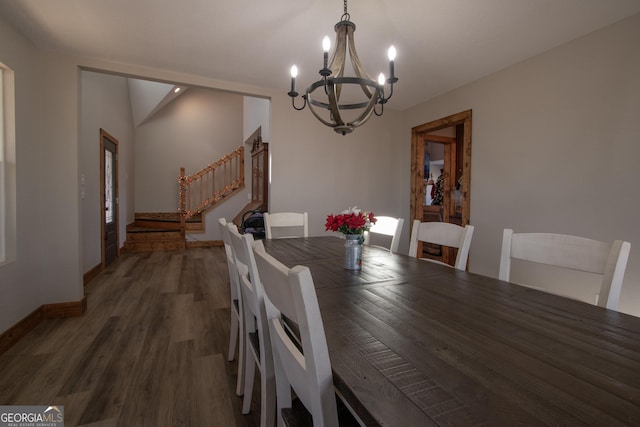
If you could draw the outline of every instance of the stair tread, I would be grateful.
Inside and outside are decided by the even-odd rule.
[[[157,251],[178,250],[186,248],[186,243],[183,242],[182,244],[161,244],[151,245],[129,244],[125,245],[126,250],[132,252],[153,252]]]
[[[126,232],[133,233],[142,233],[171,232],[180,232],[180,228],[161,228],[141,227],[129,227]]]
[[[145,214],[135,214],[135,221],[140,222],[180,222],[180,214],[178,213],[173,214],[173,213],[168,214],[164,213],[155,214],[151,213]],[[188,222],[197,223],[202,222],[203,218],[201,214],[198,214],[186,219],[185,222],[190,223]]]

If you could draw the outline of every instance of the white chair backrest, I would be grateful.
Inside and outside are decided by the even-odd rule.
[[[504,229],[500,264],[499,279],[509,281],[511,274],[511,259],[517,259],[595,274],[602,275],[602,279],[599,294],[594,296],[594,304],[614,310],[618,309],[623,280],[630,249],[630,243],[619,240],[609,243],[576,236],[550,233],[514,233],[512,229]]]
[[[242,298],[244,313],[245,327],[249,333],[257,330],[260,341],[260,345],[261,361],[265,361],[265,363],[271,363],[271,348],[268,328],[266,324],[266,317],[263,299],[264,294],[257,268],[252,248],[253,244],[262,245],[261,241],[255,242],[251,234],[240,235],[237,230],[230,228],[229,231],[231,243],[238,267],[240,288],[242,293]],[[270,365],[267,369],[272,372]]]
[[[265,293],[265,303],[273,347],[278,408],[278,413],[281,414],[281,409],[291,407],[291,387],[313,418],[313,424],[317,426],[338,426],[335,391],[333,387],[331,367],[323,324],[311,273],[307,266],[296,266],[289,269],[264,251],[264,247],[254,246],[255,258],[260,272]],[[296,341],[286,329],[283,323],[282,315],[295,322],[299,330],[302,352],[298,349]]]
[[[264,212],[264,224],[267,239],[277,238],[300,237],[308,237],[308,212],[300,213],[288,212],[272,213]],[[273,234],[275,228],[281,229],[285,232]]]
[[[254,376],[254,368],[257,364],[260,370],[261,386],[261,426],[271,426],[275,416],[276,405],[275,400],[273,355],[264,302],[264,293],[254,256],[253,245],[263,248],[262,241],[255,242],[252,234],[240,235],[236,229],[230,228],[229,231],[231,243],[238,267],[239,279],[243,305],[244,317],[244,325],[248,350],[245,359],[245,383],[242,414],[247,414],[250,410]],[[258,340],[252,339],[257,332]]]
[[[371,226],[365,237],[365,244],[370,244],[371,234],[379,234],[392,237],[389,247],[390,253],[397,253],[403,225],[405,219],[385,216],[378,216],[376,223]]]
[[[239,300],[238,296],[239,294],[239,288],[238,275],[236,267],[235,259],[231,245],[229,230],[229,227],[238,228],[232,223],[227,223],[225,218],[219,218],[218,222],[221,233],[227,259],[227,263],[229,272],[230,284],[231,300]]]
[[[450,247],[458,248],[456,259],[454,267],[459,270],[466,270],[467,261],[474,229],[470,224],[463,227],[454,224],[442,222],[421,222],[418,220],[414,220],[412,230],[409,251],[409,256],[418,257],[418,250],[419,242],[425,242]]]
[[[241,235],[236,229],[230,228],[229,231],[231,246],[236,260],[236,264],[238,268],[240,288],[242,293],[244,308],[249,310],[254,317],[260,315],[258,295],[261,290],[255,285],[259,280],[254,258],[251,249],[247,250],[247,245],[250,249],[253,242],[253,236],[250,234]]]
[[[235,357],[236,344],[238,344],[238,372],[236,386],[236,394],[242,395],[242,388],[244,381],[244,351],[245,344],[244,333],[244,322],[243,305],[240,297],[241,293],[239,285],[239,279],[238,272],[233,251],[231,247],[229,227],[237,229],[234,223],[227,223],[226,218],[219,218],[218,222],[225,249],[228,270],[230,289],[230,312],[231,316],[230,325],[230,335],[228,355],[228,360],[232,361]]]

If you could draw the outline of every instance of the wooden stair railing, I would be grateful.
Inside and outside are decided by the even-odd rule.
[[[241,146],[229,154],[224,156],[217,161],[190,175],[186,176],[184,167],[180,167],[179,188],[180,195],[179,208],[181,220],[181,229],[185,230],[185,221],[194,216],[202,213],[220,202],[219,201],[244,188],[244,147]]]

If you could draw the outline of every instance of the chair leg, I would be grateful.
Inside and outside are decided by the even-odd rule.
[[[239,326],[238,329],[238,338],[239,342],[238,347],[238,369],[236,389],[236,396],[243,396],[243,389],[245,374],[246,343],[245,340],[244,324],[241,318],[238,321]]]
[[[233,361],[235,356],[235,352],[238,339],[239,328],[239,324],[238,319],[234,312],[232,307],[230,330],[230,335],[228,357],[228,361]]]
[[[251,350],[247,348],[245,356],[244,388],[244,392],[242,413],[247,415],[250,411],[251,404],[253,387],[255,377],[255,373],[256,363]],[[248,348],[248,343],[246,343]]]
[[[261,427],[273,427],[276,419],[276,400],[275,377],[266,373],[264,367],[261,371]]]
[[[282,415],[282,408],[291,407],[292,403],[291,394],[291,387],[288,381],[286,381],[286,377],[278,359],[274,357],[274,379],[276,391],[276,405],[277,427],[285,427],[286,425],[285,421]],[[282,381],[275,381],[276,377],[283,379]]]

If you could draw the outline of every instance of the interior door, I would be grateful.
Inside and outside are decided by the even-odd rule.
[[[102,234],[103,238],[102,249],[102,262],[105,267],[115,260],[118,255],[118,203],[117,166],[117,140],[101,129],[101,144],[102,208]]]
[[[452,209],[452,202],[455,189],[457,164],[456,159],[456,138],[437,135],[425,134],[423,138],[424,146],[424,181],[425,188],[424,193],[422,222],[450,222],[460,225],[460,218]],[[437,244],[419,243],[419,249],[420,257],[433,259],[453,265],[457,252],[456,248],[446,248]]]
[[[411,223],[415,218],[422,222],[436,221],[452,223],[463,226],[469,224],[470,210],[471,120],[471,110],[459,113],[412,128]],[[431,247],[426,245],[419,245],[418,252],[421,257],[432,258],[453,265],[457,251],[452,248]],[[442,153],[438,158],[441,163],[434,164],[427,149],[430,143],[441,147]],[[432,199],[439,192],[438,202]],[[436,187],[441,191],[428,193]],[[437,177],[441,178],[439,183]]]

